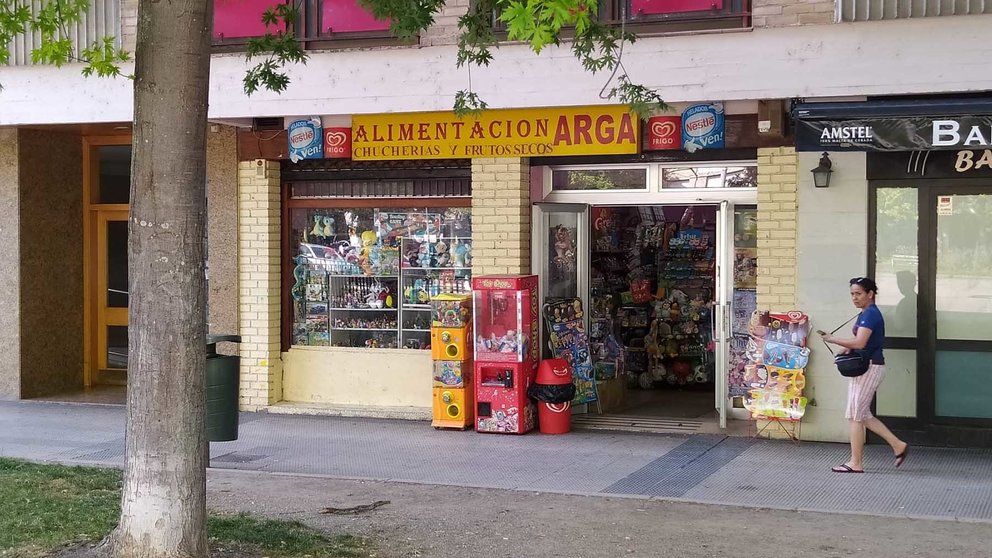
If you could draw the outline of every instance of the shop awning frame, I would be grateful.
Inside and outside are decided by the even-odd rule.
[[[975,98],[931,99],[894,100],[885,99],[850,102],[805,102],[796,104],[793,108],[792,115],[794,119],[807,121],[880,118],[992,115],[992,97]]]

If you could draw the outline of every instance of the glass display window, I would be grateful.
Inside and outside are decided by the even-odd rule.
[[[708,166],[664,168],[661,174],[663,189],[694,189],[717,188],[757,188],[757,166]]]
[[[475,358],[476,362],[503,363],[513,363],[532,362],[536,367],[537,357],[538,311],[537,276],[485,276],[475,278],[473,285],[474,308]]]
[[[463,206],[404,206],[338,207],[344,200],[323,205],[312,202],[288,209],[288,298],[291,305],[289,335],[291,345],[423,349],[430,349],[431,298],[442,293],[468,292],[471,278],[471,209]]]
[[[648,190],[648,170],[645,166],[637,168],[569,169],[568,168],[552,170],[552,189],[556,191],[580,191],[639,190]]]

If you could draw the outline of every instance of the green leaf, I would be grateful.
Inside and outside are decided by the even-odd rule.
[[[476,93],[464,90],[456,92],[453,110],[457,116],[462,117],[470,115],[478,115],[488,107],[487,103],[480,98]]]

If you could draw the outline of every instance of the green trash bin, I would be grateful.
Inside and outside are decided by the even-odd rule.
[[[239,408],[239,378],[240,356],[217,354],[215,345],[220,342],[232,342],[239,343],[242,339],[237,335],[206,335],[206,421],[207,437],[210,442],[233,441],[238,438]]]

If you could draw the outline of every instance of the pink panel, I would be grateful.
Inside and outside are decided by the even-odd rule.
[[[269,7],[283,2],[279,0],[214,0],[214,16],[213,37],[217,39],[228,38],[253,37],[265,35],[267,28],[262,22],[262,14]],[[275,32],[284,28],[284,25],[269,27],[269,31]]]
[[[659,14],[669,14],[687,12],[719,10],[723,10],[724,0],[631,0],[631,10],[632,16]]]
[[[359,4],[357,0],[323,0],[322,7],[321,33],[334,33],[368,31],[389,30],[390,22],[377,20]]]

